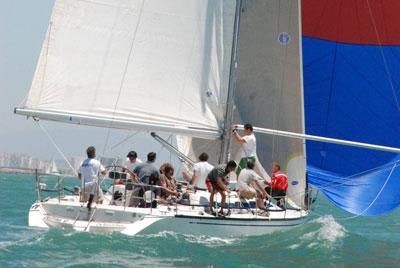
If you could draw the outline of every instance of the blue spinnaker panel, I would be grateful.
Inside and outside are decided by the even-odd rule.
[[[400,46],[395,45],[357,44],[344,43],[303,36],[303,56],[305,111],[306,133],[316,135],[396,147],[400,146]],[[400,171],[396,168],[378,198],[374,200],[384,184],[394,161],[398,160],[397,155],[390,153],[331,144],[307,141],[307,156],[309,183],[320,188],[333,204],[351,213],[372,216],[390,212],[400,206]],[[343,184],[343,178],[353,176],[350,180]]]
[[[317,187],[321,190],[331,203],[353,214],[365,216],[374,216],[384,214],[393,210],[400,206],[400,168],[399,164],[400,157],[393,162],[388,163],[373,170],[369,171],[353,176],[344,178],[340,175],[309,166],[308,173],[309,183]]]
[[[306,132],[310,134],[390,146],[400,147],[400,116],[399,107],[400,97],[399,93],[400,77],[400,46],[377,46],[345,44],[311,38],[303,37],[303,53],[304,75]],[[307,142],[308,164],[329,171],[347,176],[367,170],[384,164],[391,160],[395,155],[390,153],[316,142]],[[382,52],[386,55],[383,60]],[[390,71],[389,78],[386,70]]]

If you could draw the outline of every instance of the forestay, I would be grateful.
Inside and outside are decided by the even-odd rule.
[[[225,0],[218,1],[212,0],[89,0],[85,1],[57,0],[54,9],[30,91],[23,106],[17,109],[17,113],[35,116],[45,119],[107,127],[123,128],[158,129],[190,135],[218,138],[223,121],[227,92],[235,8],[235,1]],[[203,131],[185,131],[181,129],[205,130]]]

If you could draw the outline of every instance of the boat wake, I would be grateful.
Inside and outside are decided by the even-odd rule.
[[[226,237],[228,238],[215,237],[203,235],[197,236],[199,235],[190,235],[180,234],[175,232],[169,231],[163,231],[156,234],[137,235],[137,237],[148,238],[164,238],[170,240],[174,240],[178,242],[184,241],[191,244],[197,244],[212,248],[215,247],[230,245],[241,239],[239,238],[234,238]]]
[[[1,224],[0,227],[4,233],[2,235],[0,243],[0,251],[9,251],[9,248],[16,246],[26,246],[33,245],[39,242],[44,238],[46,231],[44,230],[38,230],[32,231],[32,228],[24,226],[5,224]]]

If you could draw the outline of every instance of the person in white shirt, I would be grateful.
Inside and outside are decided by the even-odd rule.
[[[79,169],[78,173],[78,177],[82,180],[83,192],[83,201],[87,201],[87,195],[89,192],[88,205],[89,210],[93,200],[101,203],[103,199],[103,194],[100,186],[98,180],[100,174],[105,175],[106,171],[103,165],[99,161],[95,159],[96,153],[95,147],[91,146],[86,149],[88,158],[83,161]]]
[[[271,198],[265,190],[262,184],[258,181],[259,175],[254,171],[255,163],[254,161],[247,161],[247,168],[243,169],[240,173],[238,177],[238,181],[237,186],[239,193],[239,197],[245,199],[250,199],[257,198],[257,206],[261,209],[265,209],[264,202],[265,197]]]
[[[207,189],[207,187],[205,181],[208,174],[214,167],[214,166],[208,163],[208,154],[204,152],[200,154],[199,158],[200,162],[194,164],[193,167],[193,173],[190,184],[196,187],[202,189]]]
[[[238,166],[236,170],[236,172],[239,176],[241,170],[245,168],[247,166],[247,162],[252,161],[256,161],[257,154],[256,151],[256,138],[253,132],[253,127],[252,125],[248,123],[244,125],[244,134],[243,138],[238,132],[236,128],[233,131],[233,135],[236,141],[237,142],[241,144],[242,149],[243,153]]]
[[[127,170],[131,174],[132,174],[135,168],[138,164],[142,163],[142,161],[137,157],[137,153],[135,151],[131,151],[127,154],[127,158],[124,165],[124,169],[123,171]]]

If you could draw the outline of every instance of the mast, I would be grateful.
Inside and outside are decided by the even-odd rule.
[[[223,163],[227,162],[230,157],[231,132],[231,128],[233,121],[233,116],[234,98],[236,86],[236,78],[235,74],[237,67],[237,49],[239,33],[239,29],[241,12],[242,0],[236,0],[236,6],[234,26],[232,47],[229,81],[226,109],[223,133],[222,135],[221,152],[219,160],[219,163]]]

